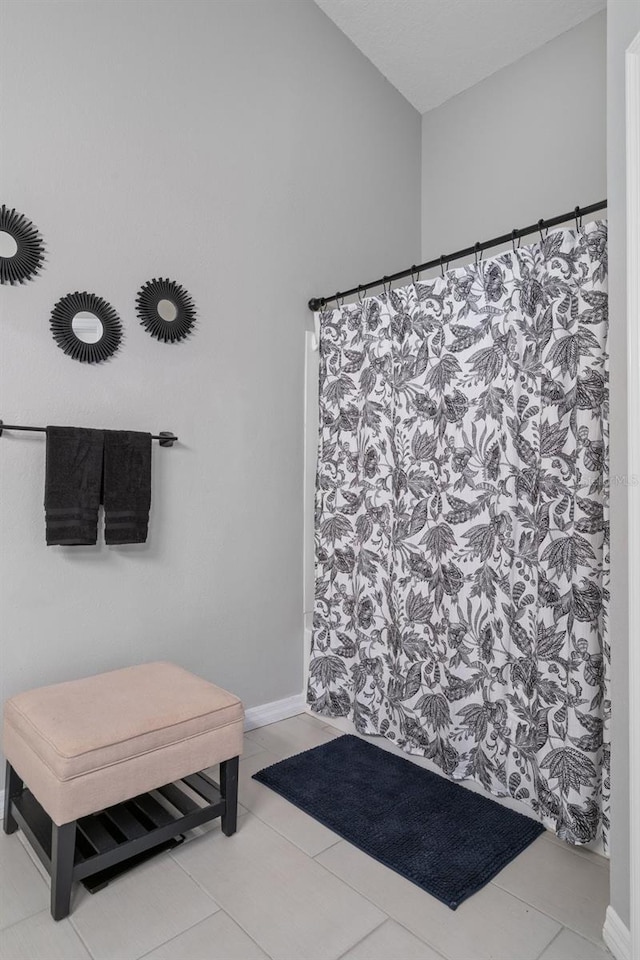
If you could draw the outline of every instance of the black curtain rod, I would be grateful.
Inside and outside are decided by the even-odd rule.
[[[573,211],[548,219],[541,219],[535,224],[519,229],[515,229],[510,233],[495,238],[437,258],[395,273],[365,284],[321,298],[311,298],[308,303],[309,309],[314,312],[320,310],[329,302],[336,301],[351,295],[364,293],[368,290],[381,285],[385,286],[397,280],[417,275],[421,272],[438,266],[443,267],[450,262],[473,254],[477,256],[489,248],[518,240],[522,237],[563,223],[575,218],[577,224],[582,217],[606,208],[607,204],[606,199],[583,208],[576,206]]]
[[[0,420],[0,438],[4,430],[15,431],[22,431],[46,433],[46,427],[15,425],[9,425]],[[152,435],[152,440],[158,440],[161,447],[171,447],[179,439],[172,432],[161,431],[159,435]]]

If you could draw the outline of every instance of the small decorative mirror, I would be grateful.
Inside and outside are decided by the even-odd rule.
[[[25,217],[14,209],[9,209],[3,204],[0,208],[0,283],[22,283],[34,277],[41,267],[44,259],[44,245],[37,228]]]
[[[99,341],[103,335],[104,328],[99,318],[94,314],[87,311],[79,311],[72,319],[72,329],[74,334],[85,343],[93,344]]]
[[[51,329],[58,346],[68,355],[81,362],[96,363],[104,361],[115,353],[121,341],[122,327],[117,314],[112,306],[106,301],[94,294],[83,292],[75,292],[64,297],[56,303],[51,315]]]
[[[167,279],[153,279],[145,284],[139,291],[136,303],[136,309],[141,322],[151,335],[164,342],[175,342],[183,339],[190,333],[196,317],[195,306],[190,296],[179,284]]]
[[[161,318],[166,322],[171,322],[175,321],[178,312],[175,303],[167,299],[161,299],[157,305],[157,311]]]

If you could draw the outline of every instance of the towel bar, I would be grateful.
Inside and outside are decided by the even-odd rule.
[[[36,432],[46,433],[46,427],[9,425],[0,420],[0,438],[4,430]],[[158,440],[161,447],[171,447],[174,443],[178,441],[178,437],[172,433],[167,431],[162,431],[157,435],[152,435],[152,440]]]

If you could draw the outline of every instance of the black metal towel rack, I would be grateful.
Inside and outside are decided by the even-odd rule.
[[[378,286],[386,286],[394,281],[410,277],[419,277],[420,272],[440,266],[441,270],[452,261],[474,255],[478,257],[488,248],[512,242],[515,246],[515,241],[527,235],[559,225],[575,218],[577,224],[585,216],[604,209],[608,206],[606,199],[585,207],[576,206],[573,211],[547,219],[541,219],[536,223],[523,228],[516,228],[510,233],[471,246],[411,267],[368,283],[359,285],[350,289],[320,298],[311,298],[308,302],[309,309],[314,312],[321,310],[331,301],[339,301],[345,297],[363,293]]]
[[[3,431],[21,431],[45,433],[47,428],[43,427],[6,424],[0,419],[0,438],[3,434]],[[162,431],[157,435],[152,435],[152,440],[158,440],[161,447],[171,447],[179,439],[172,432]]]

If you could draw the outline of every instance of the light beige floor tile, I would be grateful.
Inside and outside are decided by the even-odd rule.
[[[68,920],[53,921],[48,910],[26,919],[0,932],[0,960],[91,960],[90,955],[84,946]]]
[[[248,735],[264,749],[282,758],[296,754],[328,742],[336,737],[341,735],[339,731],[334,731],[309,723],[301,717],[294,717],[251,731]]]
[[[152,861],[134,869],[94,895],[90,895],[81,886],[72,901],[71,923],[89,949],[95,960],[135,960],[217,911],[219,907],[167,854],[161,854]],[[210,844],[217,833],[191,842]]]
[[[279,761],[279,757],[266,751],[240,762],[239,793],[246,807],[260,819],[312,857],[338,841],[339,836],[267,787],[252,779],[252,775],[259,770]]]
[[[257,741],[253,739],[250,732],[243,737],[243,751],[241,755],[241,759],[247,759],[259,753],[264,749]]]
[[[609,859],[603,855],[585,846],[575,845],[569,844],[562,840],[554,833],[550,830],[545,830],[545,833],[541,835],[544,839],[557,845],[563,849],[585,858],[595,864],[607,868],[609,867]]]
[[[442,956],[399,924],[392,920],[388,920],[343,956],[342,960],[393,960],[437,960],[442,960]]]
[[[268,960],[267,956],[243,930],[223,911],[218,912],[145,956],[144,960],[209,960]]]
[[[383,866],[345,841],[341,841],[318,856],[316,860],[382,908],[393,918],[450,960],[532,960],[537,957],[559,931],[560,924],[490,884],[463,903],[455,912],[396,873]]]
[[[49,907],[49,890],[23,846],[17,834],[7,835],[0,831],[0,928],[16,923]]]
[[[591,862],[558,844],[548,841],[541,837],[525,850],[493,879],[493,883],[506,890],[586,937],[599,943],[609,898],[609,872],[607,868]]]
[[[305,712],[299,715],[299,718],[309,723],[317,728],[325,728],[327,725],[326,720],[314,714],[305,711]]]
[[[540,957],[540,960],[612,960],[612,956],[602,942],[598,945],[565,928],[564,928]]]
[[[241,821],[238,832],[230,839],[218,834],[194,841],[174,854],[176,861],[208,891],[228,914],[275,960],[334,960],[384,921],[385,915],[292,844],[255,817],[250,814]]]

